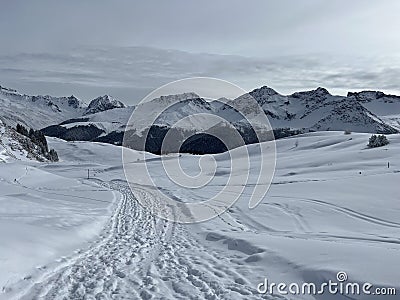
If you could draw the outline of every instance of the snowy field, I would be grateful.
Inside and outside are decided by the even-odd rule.
[[[137,174],[137,188],[133,195],[124,179],[121,157],[121,148],[104,144],[80,142],[69,143],[54,139],[50,139],[50,147],[56,149],[61,159],[60,163],[44,164],[8,160],[6,164],[0,161],[0,299],[247,299],[379,299],[379,296],[303,295],[261,295],[256,288],[266,278],[272,282],[299,283],[311,282],[317,284],[336,279],[337,272],[347,272],[349,282],[361,283],[368,282],[377,287],[396,287],[398,296],[382,296],[382,299],[398,299],[400,291],[399,273],[400,249],[400,135],[389,135],[389,146],[373,149],[366,148],[370,134],[345,135],[341,132],[318,132],[277,141],[277,164],[274,179],[266,197],[256,209],[248,210],[249,194],[247,190],[235,205],[224,214],[210,221],[192,225],[180,225],[155,218],[139,204],[135,197],[152,198],[152,187],[140,186],[141,174]],[[227,176],[223,169],[210,184],[208,193],[174,188],[161,171],[157,172],[161,161],[155,156],[147,155],[149,165],[161,187],[179,201],[206,200]],[[199,156],[183,155],[181,159],[183,168],[189,170],[198,167]],[[132,152],[132,173],[143,163],[140,152]],[[249,145],[250,160],[256,164],[260,158]],[[228,159],[227,153],[214,156],[223,165]],[[91,179],[86,179],[89,168]]]

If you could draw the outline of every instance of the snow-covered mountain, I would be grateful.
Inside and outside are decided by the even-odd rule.
[[[389,109],[384,102],[380,103],[381,111],[375,110],[377,114],[369,110],[367,105],[362,101],[353,96],[347,97],[331,95],[326,89],[320,87],[315,90],[295,93],[287,96],[281,95],[269,87],[263,87],[249,93],[260,105],[268,116],[273,128],[288,128],[301,129],[305,131],[346,130],[350,130],[360,132],[395,133],[396,129],[385,123],[379,116],[382,111]],[[241,97],[240,98],[233,101],[240,101]],[[398,110],[400,114],[400,107]]]
[[[265,115],[267,116],[278,138],[301,132],[335,130],[347,130],[357,132],[382,133],[394,133],[400,131],[400,97],[377,92],[367,91],[340,96],[331,95],[326,89],[320,87],[314,90],[295,93],[291,95],[282,95],[271,88],[264,86],[225,103],[217,100],[207,101],[194,93],[163,96],[140,104],[135,107],[131,106],[126,107],[123,103],[107,95],[92,100],[88,106],[73,96],[67,97],[35,96],[22,95],[12,89],[0,88],[0,104],[3,119],[8,125],[15,126],[17,122],[35,128],[43,128],[46,135],[72,140],[100,141],[121,145],[125,131],[130,130],[135,137],[135,143],[142,143],[142,139],[150,130],[155,140],[162,140],[169,128],[175,127],[182,139],[186,136],[210,130],[214,132],[223,132],[229,123],[239,130],[247,143],[256,142],[253,129],[257,131],[265,127]],[[251,121],[252,127],[245,118]],[[199,144],[207,144],[204,140]],[[128,122],[134,111],[133,118]],[[258,104],[254,104],[254,98]]]
[[[393,113],[400,113],[400,96],[392,95],[388,95],[382,92],[378,91],[364,91],[360,92],[349,92],[347,96],[349,98],[354,98],[366,108],[378,116],[382,116],[393,115]]]
[[[85,115],[96,113],[117,108],[125,108],[125,105],[111,96],[107,95],[105,95],[97,98],[91,101],[89,105],[85,111],[84,114]]]
[[[354,98],[369,110],[380,117],[386,123],[400,131],[400,96],[392,95],[388,95],[382,92],[376,91],[365,91],[356,93],[348,92],[348,97]]]
[[[68,119],[79,117],[85,110],[85,104],[74,96],[65,97],[39,96],[32,96],[19,93],[15,90],[6,88],[0,86],[0,99],[1,117],[6,124],[15,127],[17,123],[19,123],[32,128],[39,129],[50,125],[57,124]]]
[[[267,115],[277,139],[278,138],[303,132],[332,130],[379,133],[394,133],[398,131],[395,126],[388,124],[386,117],[378,115],[383,111],[400,112],[396,107],[384,107],[394,104],[390,101],[382,101],[374,105],[379,106],[381,110],[370,111],[365,105],[373,103],[373,99],[369,101],[361,100],[352,95],[347,97],[331,95],[325,88],[319,88],[310,91],[300,92],[285,96],[268,87],[262,87],[228,102],[225,104],[218,100],[208,101],[193,93],[187,93],[176,95],[163,96],[141,104],[136,107],[116,108],[69,121],[64,122],[57,127],[52,126],[51,130],[45,129],[46,134],[70,140],[88,140],[106,142],[119,145],[123,142],[124,132],[129,130],[131,135],[130,146],[138,150],[146,150],[159,153],[163,139],[170,128],[175,127],[175,138],[177,144],[194,134],[201,134],[192,139],[194,144],[185,144],[185,149],[192,148],[198,152],[199,145],[206,145],[211,144],[216,147],[215,141],[200,133],[206,131],[224,136],[226,140],[231,140],[228,136],[233,134],[227,128],[227,123],[231,124],[240,132],[246,143],[253,143],[258,141],[256,134],[265,131],[265,115]],[[149,134],[153,137],[149,147],[145,148],[146,141],[143,139]],[[264,135],[261,140],[268,140],[270,136]],[[133,111],[133,116],[128,125],[126,125]],[[203,146],[199,151],[207,153]],[[233,147],[239,144],[233,141]],[[216,118],[209,117],[213,114]],[[169,150],[175,151],[173,147]],[[252,122],[251,126],[248,121]]]
[[[74,118],[46,128],[43,131],[48,135],[74,140],[75,139],[107,142],[115,144],[122,144],[123,134],[125,130],[131,130],[135,132],[140,140],[146,130],[157,128],[169,128],[181,121],[176,127],[180,130],[189,132],[205,130],[216,125],[217,122],[212,123],[207,115],[212,114],[217,115],[217,108],[211,103],[203,99],[194,93],[183,93],[185,94],[162,96],[140,104],[135,107],[131,106],[127,107],[119,107],[95,113],[78,118]],[[133,118],[129,120],[134,111]]]
[[[183,94],[163,96],[141,104],[136,107],[135,114],[129,125],[139,132],[143,130],[149,122],[149,120],[155,120],[154,124],[157,125],[170,127],[177,123],[177,122],[186,118],[184,122],[181,122],[178,126],[182,128],[189,129],[197,128],[199,130],[203,130],[213,126],[209,123],[209,119],[205,120],[204,116],[199,116],[199,114],[211,114],[216,113],[211,104],[196,94],[194,93],[183,93]]]
[[[16,90],[3,87],[0,86],[0,97],[1,117],[7,125],[14,127],[19,123],[28,127],[39,129],[49,126],[59,124],[68,120],[83,119],[89,121],[107,123],[113,124],[122,118],[114,112],[109,112],[114,109],[127,108],[124,104],[111,96],[105,95],[92,100],[88,105],[74,96],[64,97],[55,97],[47,95],[32,96],[19,93]],[[94,114],[105,112],[106,110],[110,113],[95,116]],[[122,119],[125,124],[128,119],[128,117]],[[132,112],[131,107],[126,111]]]

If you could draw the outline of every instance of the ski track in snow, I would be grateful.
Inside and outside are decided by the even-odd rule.
[[[13,298],[26,300],[31,299],[234,299],[273,299],[267,295],[261,295],[234,269],[228,266],[229,262],[224,255],[197,242],[184,225],[159,219],[151,214],[149,210],[143,208],[135,198],[126,182],[118,181],[107,183],[97,180],[98,184],[119,192],[121,197],[108,224],[97,242],[84,251],[79,250],[70,258],[63,258],[54,266],[42,266],[38,275],[28,275],[22,281],[6,290],[7,299]],[[140,195],[150,205],[156,205],[151,192],[142,187],[135,191],[135,195]]]

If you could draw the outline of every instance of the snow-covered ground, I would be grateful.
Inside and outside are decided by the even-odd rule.
[[[158,219],[141,206],[135,197],[141,197],[153,203],[154,188],[140,185],[142,175],[138,173],[134,195],[124,180],[121,158],[121,148],[104,144],[80,142],[69,143],[55,139],[50,140],[50,147],[56,149],[61,159],[59,163],[46,164],[19,162],[0,163],[0,284],[2,288],[1,299],[268,299],[365,299],[365,295],[347,297],[327,294],[316,296],[260,295],[256,286],[267,278],[271,282],[299,283],[312,282],[317,284],[336,279],[339,270],[347,273],[349,282],[371,282],[374,286],[395,287],[400,294],[398,263],[400,259],[400,201],[398,184],[400,177],[400,135],[389,135],[390,145],[370,150],[366,146],[370,134],[354,134],[346,135],[341,132],[318,132],[277,141],[277,164],[274,180],[268,193],[260,205],[253,210],[249,210],[250,186],[246,187],[243,195],[235,205],[224,214],[207,222],[191,225],[181,225]],[[177,189],[160,169],[161,163],[157,156],[148,155],[147,163],[159,187],[179,201],[205,200],[218,190],[229,174],[226,170],[227,153],[214,156],[222,168],[206,189]],[[170,160],[179,159],[184,170],[197,170],[199,156],[171,156]],[[133,151],[130,172],[142,169],[134,167],[143,164],[141,153]],[[251,144],[248,148],[253,164],[261,159]],[[395,299],[400,296],[387,296],[382,298]],[[91,178],[87,179],[87,168]],[[376,295],[367,299],[378,299]]]

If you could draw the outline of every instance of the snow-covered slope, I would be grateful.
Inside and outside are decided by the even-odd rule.
[[[354,98],[370,111],[375,114],[379,116],[385,116],[392,115],[396,113],[400,115],[400,96],[392,95],[388,95],[382,92],[376,91],[364,91],[360,92],[348,92],[348,98]]]
[[[0,283],[2,287],[0,299],[77,299],[88,298],[123,299],[335,299],[397,299],[400,288],[397,263],[400,259],[400,234],[398,184],[400,177],[400,134],[389,135],[390,144],[381,148],[370,149],[366,147],[370,135],[359,133],[346,135],[341,132],[315,132],[277,141],[277,167],[272,185],[262,202],[255,210],[249,210],[248,204],[254,185],[240,182],[244,190],[238,202],[225,213],[209,221],[193,225],[179,225],[156,218],[136,200],[138,196],[150,203],[157,203],[153,187],[141,185],[142,154],[134,151],[129,165],[135,181],[134,195],[125,183],[121,159],[121,149],[112,145],[84,142],[69,143],[54,139],[51,144],[60,154],[61,163],[30,166],[18,161],[0,169],[0,258]],[[146,162],[159,188],[178,201],[203,201],[218,193],[230,177],[230,162],[233,152],[218,155],[203,157],[188,155],[168,156],[169,161],[176,160],[186,173],[196,175],[200,169],[209,170],[217,162],[214,180],[203,189],[178,188],[165,173],[162,160],[152,155]],[[337,282],[337,272],[346,272],[350,283],[372,283],[372,291],[380,287],[393,287],[397,289],[397,296],[331,295],[326,289],[324,295],[278,295],[261,295],[256,287],[266,279],[271,283],[313,283],[318,286],[329,281]],[[252,163],[258,166],[262,160],[256,145],[246,146]],[[233,178],[242,176],[239,156],[239,169]],[[250,174],[249,183],[255,183],[257,178]],[[257,184],[263,187],[266,179],[262,178]],[[89,168],[92,180],[85,180]],[[262,143],[261,147],[270,147],[269,143]],[[17,183],[13,182],[15,175],[19,178]]]
[[[0,245],[0,285],[2,289],[0,293],[0,299],[10,299],[5,294],[6,290],[5,285],[22,279],[26,282],[30,281],[29,274],[36,271],[44,270],[49,263],[60,264],[70,255],[79,248],[87,247],[88,242],[98,238],[98,233],[108,221],[111,211],[111,206],[120,196],[118,192],[114,192],[88,181],[84,181],[88,168],[95,165],[89,161],[89,149],[94,152],[98,161],[111,161],[110,151],[111,145],[104,147],[91,144],[88,149],[77,147],[70,143],[70,147],[76,149],[70,153],[86,160],[74,163],[72,158],[63,167],[58,164],[40,164],[26,161],[12,160],[5,164],[0,163],[0,236],[2,241]],[[65,161],[69,155],[65,153],[61,159]],[[54,169],[61,172],[55,174]],[[57,148],[62,151],[62,147]],[[73,174],[77,175],[74,179]]]
[[[51,125],[56,124],[71,118],[75,118],[81,116],[84,111],[84,103],[82,102],[74,96],[66,97],[38,96],[32,96],[21,94],[14,90],[0,87],[0,115],[5,123],[13,127],[20,123],[27,127],[38,129]]]

